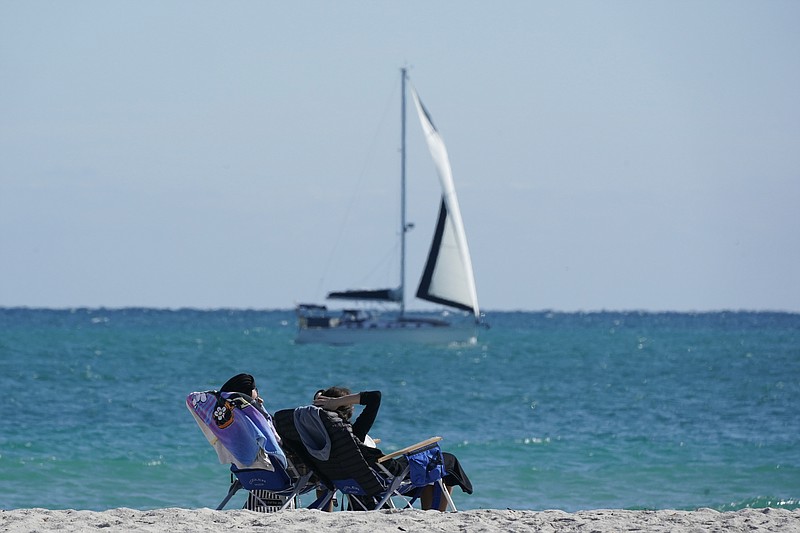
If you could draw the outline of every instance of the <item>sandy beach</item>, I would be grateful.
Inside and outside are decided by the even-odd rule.
[[[0,531],[12,533],[56,531],[149,532],[192,532],[271,531],[279,529],[286,533],[324,530],[359,532],[387,531],[476,532],[508,532],[521,531],[607,533],[626,531],[669,532],[800,532],[800,510],[769,509],[747,509],[731,512],[719,512],[709,509],[690,511],[661,510],[654,511],[597,510],[568,513],[560,511],[474,510],[446,514],[420,510],[327,513],[305,509],[268,514],[240,510],[218,511],[207,509],[183,509],[171,508],[145,511],[123,508],[100,512],[68,510],[22,509],[0,511]]]

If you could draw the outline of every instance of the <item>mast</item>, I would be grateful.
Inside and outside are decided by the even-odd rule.
[[[406,83],[406,67],[401,68],[401,207],[400,205],[401,229],[400,274],[400,316],[402,317],[405,312],[405,263],[406,233],[409,229],[406,220],[406,91],[405,87]]]

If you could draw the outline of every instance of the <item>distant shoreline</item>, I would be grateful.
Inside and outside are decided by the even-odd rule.
[[[662,510],[654,511],[597,510],[568,513],[562,511],[474,510],[452,513],[418,510],[328,513],[303,509],[269,514],[239,510],[223,511],[169,508],[144,511],[124,508],[99,511],[24,509],[0,511],[0,530],[10,533],[54,531],[64,532],[100,530],[105,533],[130,532],[197,532],[262,531],[280,527],[283,533],[299,533],[312,530],[330,530],[369,533],[376,531],[427,531],[456,532],[473,531],[490,532],[555,530],[561,532],[595,531],[602,533],[636,530],[651,532],[736,531],[783,533],[800,532],[800,509],[748,509],[726,512],[704,509],[693,511]]]

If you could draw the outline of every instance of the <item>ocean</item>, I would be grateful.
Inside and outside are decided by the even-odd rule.
[[[459,509],[666,509],[770,507],[797,508],[800,502],[800,314],[781,313],[575,313],[519,312],[488,313],[491,328],[482,331],[478,344],[466,346],[347,346],[295,345],[293,311],[109,309],[0,309],[0,381],[4,419],[0,433],[0,508],[105,509],[114,508],[215,507],[226,494],[230,477],[183,403],[189,392],[216,388],[239,371],[252,373],[270,411],[308,404],[315,390],[332,385],[383,392],[383,404],[371,435],[380,439],[385,452],[440,434],[444,450],[456,454],[473,481],[475,494],[453,493]]]

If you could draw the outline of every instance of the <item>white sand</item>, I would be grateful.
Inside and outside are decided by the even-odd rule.
[[[11,533],[92,531],[102,533],[130,532],[252,532],[280,530],[284,533],[298,533],[308,531],[331,531],[366,532],[381,531],[404,532],[511,532],[520,531],[610,533],[625,531],[650,532],[800,532],[800,510],[768,509],[749,509],[722,513],[708,509],[689,512],[667,510],[651,511],[598,510],[569,513],[560,511],[474,510],[451,513],[418,510],[327,513],[305,509],[268,514],[240,510],[218,511],[207,509],[162,509],[146,511],[121,508],[102,512],[66,510],[24,509],[0,511],[0,531]]]

